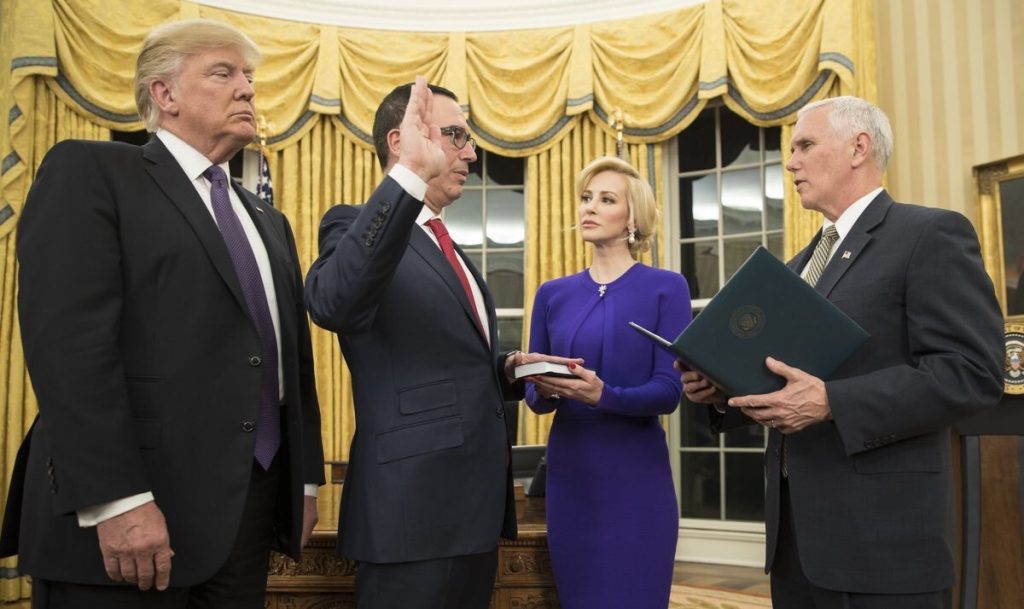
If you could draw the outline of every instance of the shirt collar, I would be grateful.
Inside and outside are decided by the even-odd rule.
[[[436,214],[427,206],[423,205],[421,210],[417,218],[416,223],[424,227],[426,223],[432,219],[436,218],[440,219],[442,217],[440,215]]]
[[[197,180],[213,163],[201,153],[189,144],[168,130],[161,128],[156,131],[156,135],[161,141],[186,173],[190,180]],[[219,165],[224,171],[226,176],[230,176],[229,163],[225,162]]]
[[[866,208],[878,195],[884,188],[878,187],[860,198],[847,208],[834,223],[829,220],[825,219],[823,223],[823,230],[829,226],[834,224],[840,241],[847,235]]]

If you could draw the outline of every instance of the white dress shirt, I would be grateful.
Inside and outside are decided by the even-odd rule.
[[[829,253],[829,257],[826,261],[826,266],[830,260],[854,225],[866,208],[878,195],[884,188],[878,187],[862,197],[849,206],[834,223],[826,218],[823,222],[822,231],[829,226],[834,224],[838,235],[838,239],[833,245]],[[801,277],[805,277],[810,263],[810,258],[801,271]]]

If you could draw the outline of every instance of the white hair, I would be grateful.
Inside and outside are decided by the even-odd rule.
[[[809,111],[819,107],[829,106],[829,123],[835,133],[842,137],[852,138],[861,133],[868,133],[872,142],[872,158],[878,170],[885,171],[893,150],[893,137],[891,125],[885,113],[874,104],[855,96],[843,96],[821,100],[809,104],[798,110],[798,118],[802,117]]]

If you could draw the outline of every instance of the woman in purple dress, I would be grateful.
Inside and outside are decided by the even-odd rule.
[[[593,265],[583,272],[544,283],[539,289],[533,306],[529,351],[583,359],[582,365],[569,364],[576,377],[531,376],[525,400],[535,413],[555,412],[547,453],[547,514],[549,547],[561,606],[565,609],[664,609],[668,606],[678,527],[678,513],[665,435],[658,416],[673,413],[682,395],[678,372],[673,369],[673,357],[627,325],[631,320],[672,340],[691,320],[689,290],[682,275],[640,264],[636,258],[649,248],[658,222],[654,194],[635,169],[620,159],[605,156],[590,163],[576,179],[580,195],[578,231],[593,248]]]

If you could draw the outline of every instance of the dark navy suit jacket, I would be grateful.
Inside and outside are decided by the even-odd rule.
[[[338,205],[326,213],[320,228],[320,255],[307,275],[306,300],[314,322],[336,333],[351,373],[357,424],[344,486],[339,519],[339,554],[352,559],[380,563],[414,561],[487,552],[497,547],[499,536],[514,537],[516,531],[509,456],[509,432],[503,399],[521,400],[521,386],[508,385],[503,372],[505,354],[497,353],[497,329],[493,302],[481,276],[467,259],[467,265],[484,294],[491,344],[481,334],[461,284],[440,249],[415,222],[423,206],[387,176],[364,206]]]

